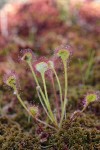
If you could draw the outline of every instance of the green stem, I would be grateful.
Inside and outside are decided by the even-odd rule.
[[[47,102],[47,107],[49,112],[52,119],[55,124],[56,126],[57,124],[57,123],[51,109],[50,103],[48,98],[47,89],[45,81],[44,73],[41,73],[41,75],[43,82],[44,90]]]
[[[80,111],[83,112],[84,112],[84,109],[85,111],[88,105],[84,106],[86,107],[82,107],[84,108]]]
[[[66,111],[67,100],[67,96],[68,84],[67,79],[68,81],[67,76],[67,65],[66,61],[63,61],[64,68],[65,80],[65,88],[64,101],[62,113],[61,115],[60,126],[61,127],[64,116],[67,116],[65,115]]]
[[[42,101],[41,95],[40,94],[38,90],[37,89],[37,93],[40,101],[43,108],[50,120],[52,120],[52,119],[49,114],[43,102]]]
[[[29,66],[33,76],[37,85],[38,87],[39,85],[39,83],[34,71],[31,63],[28,63]]]
[[[50,105],[48,97],[46,84],[45,81],[44,73],[41,74],[41,75],[43,82],[44,90],[46,98],[46,100],[47,100],[49,105]]]
[[[67,96],[68,86],[68,81],[67,77],[68,79],[67,74],[67,64],[65,60],[64,62],[64,66],[65,78],[65,92],[64,101],[68,101],[67,100]],[[67,103],[68,102],[66,102],[66,103]]]
[[[57,116],[55,117],[60,118],[60,111],[59,104],[56,92],[55,88],[54,79],[52,75],[51,80],[51,81],[53,89],[55,99],[55,103],[57,111],[58,114],[56,114]]]
[[[28,109],[22,100],[19,94],[18,95],[18,91],[16,95],[19,101],[26,111],[29,113],[29,110]]]
[[[52,69],[54,73],[58,84],[60,95],[61,107],[63,107],[62,95],[62,91],[60,81],[56,72],[54,68],[52,68]]]

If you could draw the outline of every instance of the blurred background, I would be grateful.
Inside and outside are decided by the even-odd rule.
[[[37,56],[45,56],[50,57],[55,49],[61,45],[65,45],[68,44],[72,46],[74,53],[73,64],[81,60],[82,68],[77,70],[80,70],[84,72],[88,65],[91,53],[94,53],[95,57],[94,62],[94,69],[93,71],[94,75],[91,75],[92,79],[87,81],[93,85],[100,80],[99,74],[100,52],[100,44],[99,46],[100,40],[100,0],[0,0],[0,86],[2,91],[3,80],[2,79],[3,74],[8,72],[11,69],[15,69],[22,77],[25,72],[19,66],[19,61],[18,56],[21,49],[27,48],[31,48],[35,52]],[[73,75],[69,73],[69,82],[73,83],[71,80]],[[74,65],[73,73],[78,72]],[[76,81],[76,75],[74,80],[78,84],[82,80]]]

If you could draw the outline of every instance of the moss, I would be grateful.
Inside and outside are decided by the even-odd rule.
[[[27,131],[31,130],[29,129],[32,128],[34,120],[33,122],[33,119],[30,119],[30,121],[28,121],[28,117],[29,117],[27,113],[27,115],[23,112],[25,111],[19,111],[13,119],[13,120],[19,124],[22,128],[23,130]]]
[[[8,118],[2,117],[0,119],[0,148],[1,148],[0,150],[12,150],[10,149],[17,150],[33,150],[34,147],[34,150],[40,150],[40,148],[39,139],[34,135],[28,134],[30,133],[23,132],[18,124],[12,121],[7,119]]]
[[[68,148],[70,150],[93,150],[91,149],[99,150],[100,146],[100,130],[97,130],[96,126],[99,125],[100,125],[100,121],[98,120],[97,122],[97,118],[93,115],[87,114],[85,115],[84,113],[84,115],[80,117],[74,122],[69,126],[67,121],[63,123],[63,127],[58,133],[52,134],[49,140],[48,145],[52,145],[51,148],[52,149],[57,150],[55,149],[63,150]]]

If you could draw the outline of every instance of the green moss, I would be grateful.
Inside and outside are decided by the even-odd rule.
[[[69,113],[67,117],[66,121],[63,122],[63,126],[61,130],[57,132],[54,131],[48,128],[47,129],[43,129],[42,132],[37,134],[34,128],[35,127],[30,127],[30,132],[27,132],[23,131],[19,124],[13,121],[9,120],[5,117],[1,117],[0,120],[0,144],[1,150],[12,150],[10,149],[19,150],[40,150],[44,149],[49,150],[63,150],[68,148],[68,150],[90,150],[94,149],[99,150],[100,146],[100,130],[97,129],[98,126],[100,126],[100,123],[99,118],[92,114],[86,113],[79,117],[73,122],[69,125],[69,118],[71,114]],[[47,135],[46,139],[44,141],[45,135]]]
[[[50,137],[48,145],[52,145],[51,147],[54,149],[65,150],[63,149],[68,148],[70,150],[90,150],[94,149],[99,150],[100,146],[100,131],[95,127],[98,125],[100,125],[100,121],[98,120],[97,122],[97,118],[93,115],[87,114],[82,114],[84,115],[76,119],[77,120],[70,125],[68,125],[68,121],[67,121],[63,123],[63,127],[58,133],[54,134]]]
[[[34,150],[40,150],[40,148],[39,139],[34,135],[28,134],[30,133],[23,132],[18,124],[12,121],[11,121],[4,117],[1,117],[0,120],[0,150],[12,150],[10,149],[17,150],[33,150],[34,147]]]
[[[19,109],[19,111],[13,119],[13,120],[19,124],[23,130],[27,131],[31,130],[29,129],[33,127],[31,126],[34,126],[34,122],[32,118],[31,118],[29,122],[28,119],[29,115],[27,113],[27,115],[23,112],[25,111],[20,111]]]

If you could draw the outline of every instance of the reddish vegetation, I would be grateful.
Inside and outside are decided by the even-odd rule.
[[[8,21],[9,31],[10,33],[14,32],[21,35],[22,34],[27,36],[32,28],[32,30],[37,30],[37,27],[39,31],[44,30],[47,28],[49,29],[51,28],[55,28],[61,24],[62,24],[62,21],[59,19],[60,13],[55,0],[38,0],[34,1],[30,0],[29,1],[28,3],[19,5],[19,4],[8,5],[3,9],[7,12],[8,16]],[[81,1],[83,0],[75,1],[72,0],[71,3],[71,12],[76,9],[78,10],[81,12],[79,12],[82,18],[86,20],[87,22],[91,22],[96,21],[100,19],[100,4],[95,2],[87,2],[85,3]],[[76,8],[74,8],[78,6],[78,9]],[[78,4],[79,5],[81,6],[79,8]]]
[[[82,16],[83,18],[84,16],[84,20],[85,19],[89,22],[93,22],[97,20],[100,20],[100,4],[95,2],[89,2],[85,4],[81,7],[81,8],[80,12]]]
[[[0,48],[1,52],[0,55],[0,60],[1,62],[6,60],[6,55],[2,54],[2,50],[7,49],[13,57],[14,60],[18,58],[16,58],[16,53],[19,53],[20,48],[27,48],[27,47],[31,48],[36,51],[36,53],[44,55],[52,54],[52,51],[49,51],[55,49],[58,45],[62,44],[66,44],[70,42],[73,46],[75,50],[75,51],[79,49],[85,49],[80,45],[80,41],[82,41],[83,45],[88,45],[91,50],[92,47],[98,49],[98,44],[91,40],[91,38],[95,35],[91,36],[89,32],[88,39],[90,40],[86,41],[84,37],[81,36],[80,31],[83,34],[82,28],[79,27],[79,24],[75,25],[70,25],[67,20],[62,20],[60,15],[61,15],[56,2],[55,0],[29,0],[29,2],[28,3],[19,5],[19,4],[8,5],[4,8],[8,15],[8,29],[9,35],[5,39],[0,33]],[[92,26],[97,30],[95,31],[99,31],[98,27],[96,27],[96,23],[99,18],[100,11],[99,7],[95,4],[94,6],[92,1],[88,3],[83,3],[80,8],[80,16],[81,14],[82,18],[88,22],[92,22]],[[72,11],[76,10],[77,0],[76,2],[72,0],[71,6],[72,5],[73,6],[71,10]],[[77,51],[79,52],[75,54],[79,56],[84,54],[82,51]],[[0,63],[1,68],[2,68],[2,64]],[[91,32],[91,34],[96,34],[92,32]],[[5,70],[6,66],[5,68],[0,70]],[[96,21],[94,23],[93,20],[94,20]],[[86,27],[88,28],[87,24]],[[88,12],[86,11],[89,10]]]

